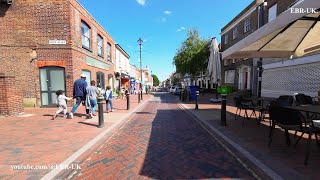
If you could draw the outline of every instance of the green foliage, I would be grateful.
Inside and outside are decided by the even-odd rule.
[[[152,74],[153,80],[153,84],[154,86],[158,86],[160,83],[160,82],[158,78],[155,74]]]
[[[188,73],[189,74],[193,77],[197,75],[201,72],[206,70],[210,53],[209,47],[210,43],[210,39],[206,39],[200,38],[198,31],[194,29],[192,29],[188,31],[188,36],[186,40],[185,40],[177,51],[175,56],[173,60],[173,63],[176,67],[176,72],[181,74],[184,75]]]
[[[179,79],[175,77],[174,78],[173,76],[171,81],[174,86],[178,85],[179,81]]]

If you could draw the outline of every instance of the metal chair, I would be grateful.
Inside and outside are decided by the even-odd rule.
[[[293,109],[278,106],[275,102],[274,104],[270,105],[269,110],[270,119],[273,121],[272,124],[271,133],[269,137],[269,141],[268,146],[270,147],[272,141],[272,137],[274,132],[275,126],[276,125],[285,130],[286,142],[288,146],[291,144],[288,130],[293,130],[297,131],[302,132],[302,134],[296,142],[294,146],[296,146],[302,137],[304,133],[308,134],[308,138],[305,157],[304,164],[307,165],[310,153],[311,139],[311,138],[314,133],[317,141],[318,146],[319,144],[318,139],[316,133],[320,133],[320,129],[313,126],[303,126],[303,124],[305,120],[300,111]]]

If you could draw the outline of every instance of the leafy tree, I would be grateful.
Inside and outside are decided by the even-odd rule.
[[[160,82],[158,78],[155,74],[152,74],[153,80],[153,84],[154,86],[158,86],[160,83]]]
[[[191,77],[195,77],[201,72],[206,70],[208,64],[208,60],[210,53],[209,47],[210,43],[210,39],[204,39],[200,37],[198,31],[194,29],[192,29],[188,31],[188,36],[186,40],[185,40],[177,51],[175,56],[173,60],[173,63],[176,67],[176,72],[182,74],[183,76],[188,73]]]

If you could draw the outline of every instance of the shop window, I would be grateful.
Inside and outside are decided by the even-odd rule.
[[[91,41],[90,36],[91,38],[91,30],[90,26],[86,24],[86,23],[82,21],[81,23],[82,39],[82,47],[88,50],[91,50]]]
[[[103,40],[102,36],[98,35],[97,41],[98,51],[98,56],[103,57]]]
[[[98,72],[96,73],[97,81],[96,79],[97,83],[97,86],[99,86],[104,89],[105,89],[105,77],[104,73],[100,72]]]
[[[91,72],[88,70],[82,70],[82,74],[86,75],[86,81],[88,85],[90,85],[91,77]]]

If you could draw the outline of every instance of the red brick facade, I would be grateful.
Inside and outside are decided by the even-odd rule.
[[[82,70],[89,70],[91,73],[91,79],[96,81],[96,72],[104,73],[105,80],[105,84],[108,84],[108,76],[109,74],[114,76],[115,48],[114,40],[92,17],[76,0],[44,0],[40,1],[30,0],[21,1],[17,0],[10,5],[1,2],[0,11],[0,62],[0,73],[4,73],[9,76],[15,76],[15,80],[21,91],[25,102],[31,100],[35,106],[42,106],[41,93],[40,68],[55,67],[60,67],[64,68],[65,84],[67,96],[72,96],[73,82],[80,77]],[[82,44],[81,21],[85,21],[91,27],[91,51],[82,48]],[[98,33],[103,39],[103,51],[106,55],[106,43],[111,44],[111,58],[112,62],[108,61],[106,56],[103,58],[97,55],[97,37]],[[109,67],[109,69],[88,65],[87,58]],[[49,40],[64,40],[67,44],[49,44]],[[36,52],[36,58],[32,57],[32,53]]]
[[[16,85],[15,77],[11,76],[5,76],[4,74],[0,74],[0,116],[7,115],[12,115],[17,114],[23,111],[23,107],[21,105],[23,100],[20,88]]]

